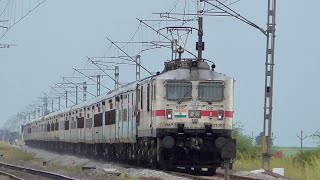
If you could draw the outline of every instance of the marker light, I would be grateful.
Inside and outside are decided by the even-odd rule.
[[[223,110],[219,110],[218,113],[217,119],[219,120],[223,120],[224,118],[224,111]]]
[[[167,109],[166,111],[167,119],[172,119],[172,109]]]

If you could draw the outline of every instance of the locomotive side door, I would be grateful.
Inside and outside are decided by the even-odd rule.
[[[118,142],[119,142],[119,138],[120,124],[120,97],[118,96],[116,96],[115,101],[115,108],[116,112],[115,119],[115,141]]]
[[[146,129],[150,130],[149,131],[148,135],[151,136],[153,127],[152,126],[152,113],[153,115],[152,111],[153,107],[152,109],[152,97],[151,99],[152,93],[152,84],[153,84],[151,80],[147,85],[146,92],[146,97],[145,95],[146,101],[146,121],[148,122],[147,125]]]
[[[151,136],[152,122],[151,118],[152,116],[152,112],[151,103],[152,105],[151,98],[151,84],[152,83],[148,82],[144,84],[141,84],[139,89],[137,91],[137,96],[138,102],[137,100],[138,112],[137,116],[138,136],[140,137],[149,137]]]
[[[134,110],[135,116],[135,124],[136,126],[135,131],[138,136],[138,131],[140,123],[140,117],[141,111],[140,113],[141,109],[140,106],[141,90],[138,84],[136,88],[135,99],[135,103],[134,107],[135,111]]]

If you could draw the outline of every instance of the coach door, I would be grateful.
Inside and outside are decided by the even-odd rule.
[[[128,133],[127,132],[128,127],[127,122],[127,95],[125,94],[121,94],[120,96],[119,94],[118,108],[118,112],[117,117],[118,115],[118,133],[120,142],[126,142],[126,138]]]
[[[128,126],[129,142],[134,143],[136,142],[137,129],[135,112],[135,104],[136,100],[134,91],[130,92],[129,91],[130,97],[129,96],[128,110]]]
[[[101,106],[102,108],[102,102],[100,102],[95,105],[94,116],[94,138],[95,142],[100,142],[101,144],[103,137],[103,127],[102,129],[103,121],[103,114]]]

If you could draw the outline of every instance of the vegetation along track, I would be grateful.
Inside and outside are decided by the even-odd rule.
[[[42,180],[46,180],[46,179],[50,180],[54,179],[63,180],[74,180],[76,179],[72,178],[62,175],[50,172],[33,169],[5,163],[1,162],[0,163],[0,176],[7,177],[9,178],[7,179],[21,180],[25,179]]]

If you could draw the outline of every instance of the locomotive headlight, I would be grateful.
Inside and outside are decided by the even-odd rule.
[[[168,119],[172,119],[172,109],[168,109],[166,110],[167,118]]]
[[[195,111],[195,117],[197,118],[201,118],[201,111]]]
[[[195,113],[192,111],[190,111],[189,114],[189,118],[194,118],[195,117]]]
[[[223,120],[224,118],[224,111],[223,110],[219,110],[218,113],[217,119],[219,120]]]
[[[189,110],[189,118],[201,118],[201,111],[199,110]]]

